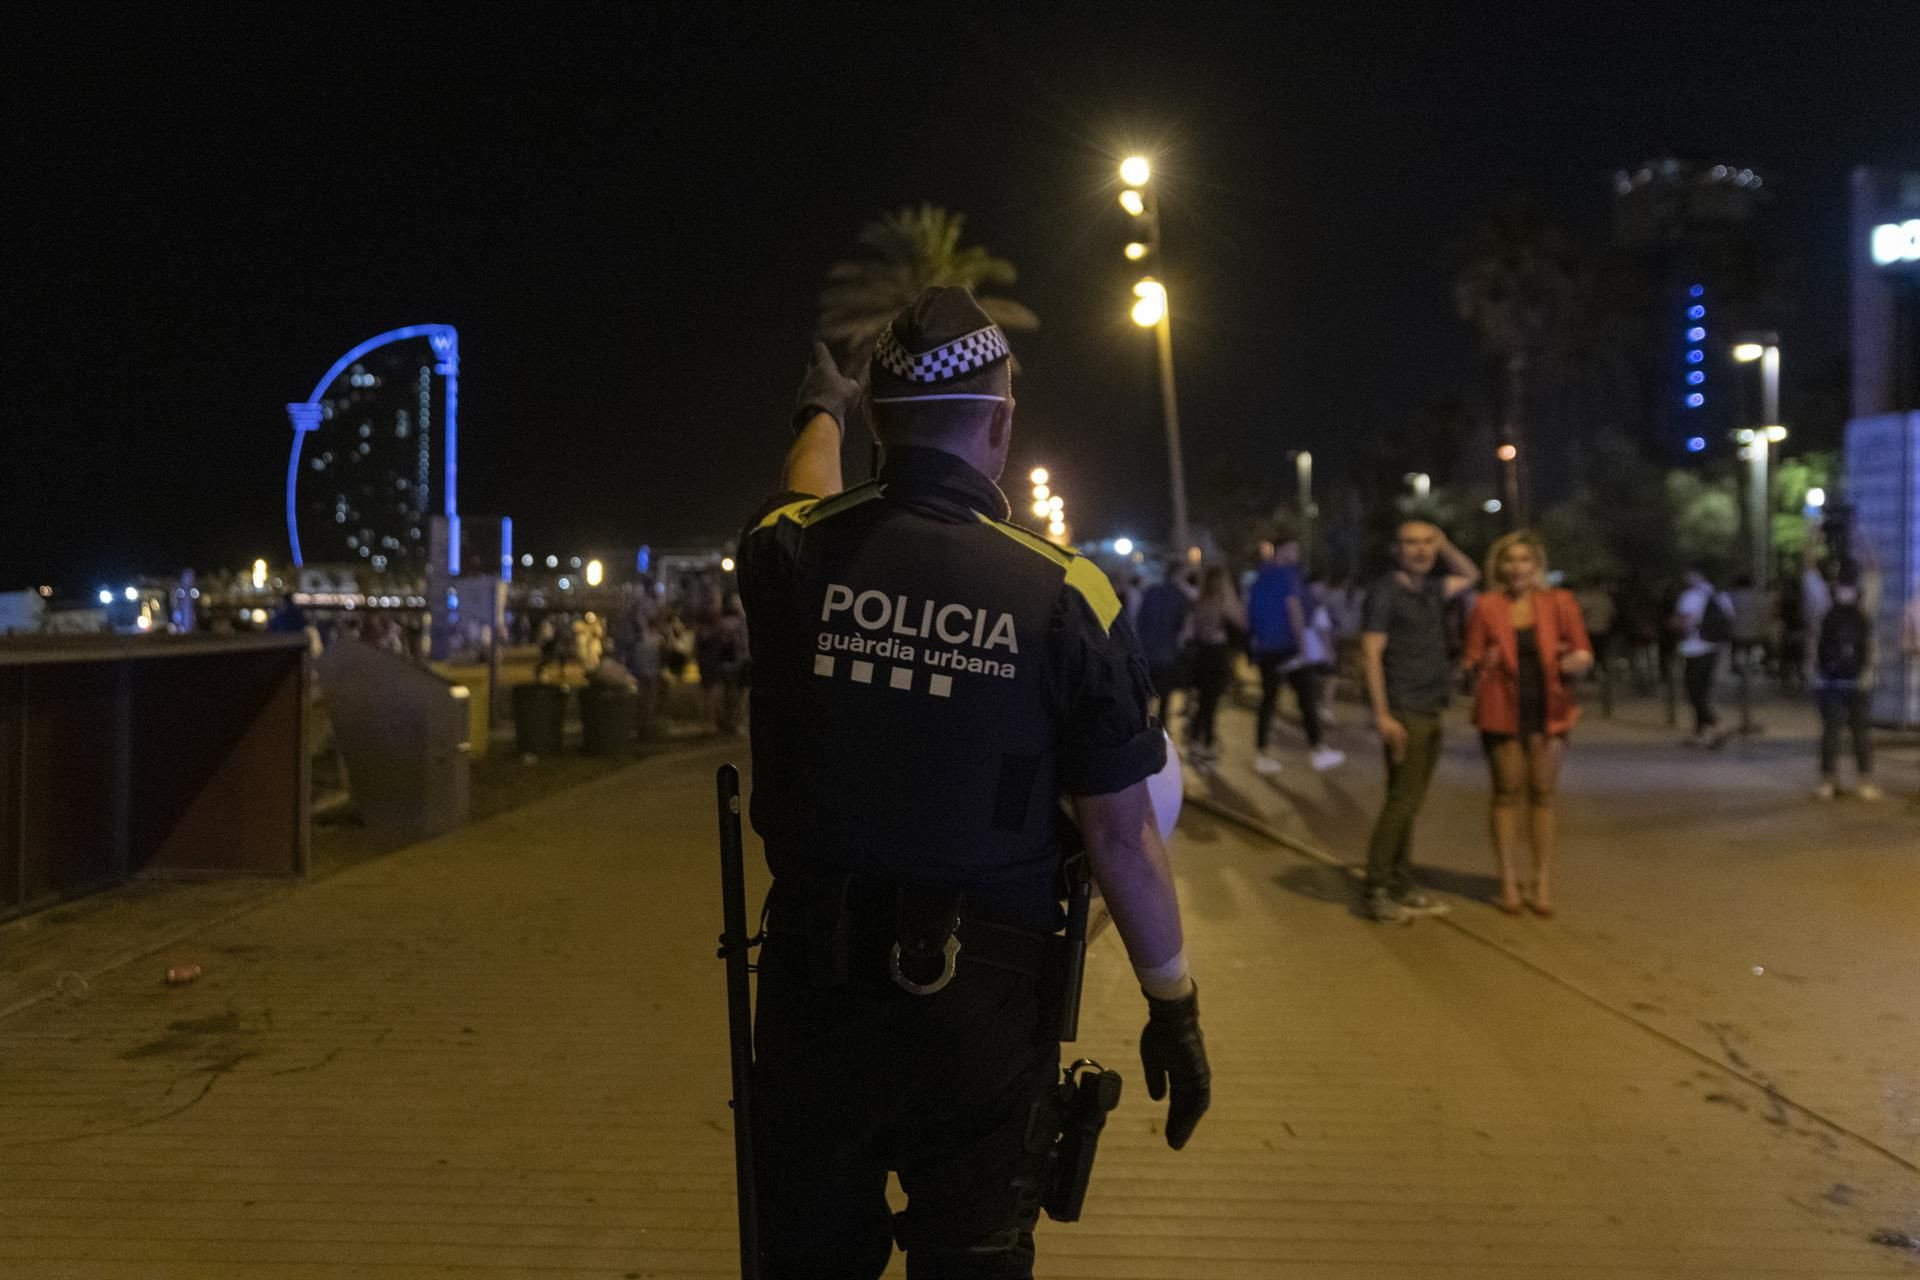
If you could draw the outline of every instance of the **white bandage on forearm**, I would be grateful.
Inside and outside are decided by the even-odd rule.
[[[1184,998],[1191,989],[1192,981],[1186,956],[1183,949],[1164,963],[1153,966],[1134,966],[1136,976],[1143,990],[1154,999],[1172,1000]]]

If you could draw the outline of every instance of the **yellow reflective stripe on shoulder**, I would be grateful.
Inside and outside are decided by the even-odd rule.
[[[831,497],[817,500],[809,511],[798,521],[805,526],[844,512],[872,500],[883,496],[883,487],[876,482],[870,481]]]
[[[994,519],[983,513],[976,513],[982,523],[1063,568],[1067,567],[1073,558],[1072,554],[1018,527]]]
[[[1068,585],[1078,590],[1091,608],[1104,631],[1109,631],[1114,620],[1121,611],[1121,604],[1106,574],[1091,561],[1076,555],[1067,567],[1066,580]]]
[[[985,524],[1064,569],[1066,584],[1078,592],[1088,604],[1103,629],[1108,631],[1121,610],[1121,604],[1106,574],[1091,561],[1017,527],[981,514],[979,518]]]
[[[756,526],[755,531],[763,530],[776,524],[783,518],[802,525],[806,522],[805,516],[820,500],[815,498],[807,498],[780,507],[771,512]]]
[[[883,495],[879,484],[870,482],[827,498],[808,497],[782,506],[769,513],[755,528],[756,532],[770,527],[785,519],[804,527]]]

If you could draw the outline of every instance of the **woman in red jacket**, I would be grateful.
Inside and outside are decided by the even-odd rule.
[[[1546,585],[1546,550],[1537,535],[1522,531],[1498,538],[1486,557],[1486,580],[1492,589],[1478,599],[1468,621],[1464,664],[1477,675],[1473,720],[1480,730],[1492,777],[1491,830],[1501,878],[1500,910],[1517,915],[1527,906],[1543,918],[1554,915],[1551,880],[1556,834],[1555,793],[1566,741],[1579,713],[1566,683],[1591,670],[1595,659],[1580,610],[1572,594]],[[1532,848],[1534,874],[1530,893],[1523,897],[1516,879],[1516,853],[1524,817]]]

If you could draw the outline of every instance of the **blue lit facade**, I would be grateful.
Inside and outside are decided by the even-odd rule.
[[[1778,327],[1778,317],[1770,314],[1770,272],[1779,252],[1770,244],[1763,178],[1751,170],[1710,160],[1662,157],[1615,174],[1613,253],[1635,296],[1645,299],[1631,323],[1640,420],[1649,450],[1673,460],[1719,457],[1742,413],[1749,413],[1730,352],[1734,333]]]
[[[434,567],[457,573],[459,545],[457,418],[459,358],[457,332],[447,325],[415,325],[374,336],[345,352],[321,377],[307,400],[286,406],[294,434],[286,478],[286,514],[291,554],[296,566],[308,563],[358,563],[376,572],[416,577],[429,571],[431,520],[436,511],[447,519],[450,564]]]

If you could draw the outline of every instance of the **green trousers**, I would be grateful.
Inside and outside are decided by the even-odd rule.
[[[1406,755],[1397,763],[1388,751],[1386,797],[1369,842],[1366,881],[1367,887],[1398,892],[1412,887],[1410,860],[1413,828],[1440,757],[1442,736],[1440,716],[1410,712],[1395,714],[1407,731]]]

